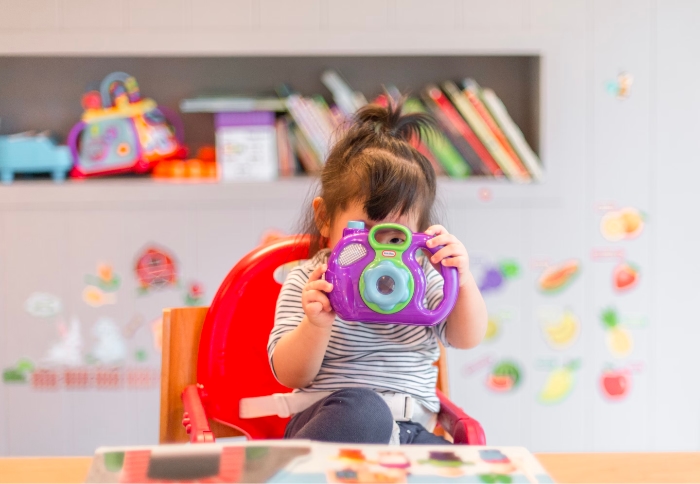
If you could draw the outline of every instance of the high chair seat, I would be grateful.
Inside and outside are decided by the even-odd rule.
[[[256,398],[292,392],[275,379],[268,361],[267,348],[268,338],[273,326],[276,302],[284,277],[290,268],[309,256],[309,237],[295,236],[281,239],[255,249],[234,266],[221,285],[205,314],[205,308],[169,309],[164,311],[163,326],[163,353],[161,407],[161,442],[180,441],[184,436],[172,426],[183,424],[191,442],[213,441],[215,432],[220,435],[232,435],[231,428],[250,439],[282,438],[291,412],[274,412],[254,418],[246,418],[246,403]],[[437,394],[441,404],[438,420],[441,427],[451,435],[455,443],[485,445],[485,438],[481,425],[446,398],[445,351],[441,348]],[[192,356],[194,348],[198,349],[196,358],[183,359],[183,355]],[[181,402],[174,399],[181,393]]]

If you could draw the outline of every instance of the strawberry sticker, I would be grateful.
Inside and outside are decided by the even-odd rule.
[[[614,289],[618,292],[627,292],[635,287],[639,280],[639,268],[629,263],[625,262],[617,265],[613,271],[612,280]]]

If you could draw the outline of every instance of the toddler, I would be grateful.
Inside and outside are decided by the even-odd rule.
[[[370,104],[357,112],[354,122],[331,150],[322,173],[320,193],[309,207],[306,230],[311,236],[311,258],[290,272],[282,287],[277,303],[274,327],[269,337],[268,352],[271,367],[279,382],[295,390],[294,414],[286,429],[285,438],[358,443],[447,444],[446,440],[432,434],[440,404],[435,392],[439,343],[456,348],[470,348],[480,344],[488,322],[485,304],[469,268],[469,257],[464,245],[442,226],[433,224],[433,208],[436,192],[436,176],[430,162],[411,145],[410,141],[430,127],[429,117],[419,114],[402,114],[402,101],[396,101],[385,107]],[[343,321],[332,311],[327,294],[334,289],[323,277],[330,252],[339,240],[348,221],[362,221],[368,229],[380,223],[396,223],[435,236],[427,245],[444,247],[433,255],[426,252],[419,259],[426,276],[425,306],[434,310],[442,300],[443,280],[435,269],[439,264],[458,268],[459,290],[456,304],[447,319],[432,327]],[[404,235],[398,231],[378,231],[377,240],[381,243],[403,243]]]

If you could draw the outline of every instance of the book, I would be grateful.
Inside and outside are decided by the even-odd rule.
[[[427,147],[424,142],[419,139],[414,137],[410,142],[413,147],[429,161],[434,171],[436,176],[444,176],[445,172],[433,154]]]
[[[329,90],[332,94],[334,101],[342,113],[347,117],[353,115],[358,109],[367,104],[367,100],[363,94],[357,91],[353,91],[347,83],[338,72],[331,69],[324,72],[321,77],[322,82]]]
[[[235,96],[208,96],[204,95],[196,98],[182,100],[180,104],[180,110],[185,113],[210,113],[233,112],[268,111],[277,112],[282,112],[286,111],[284,100],[274,97],[257,97]]]
[[[430,162],[437,177],[438,176],[444,176],[445,172],[443,168],[437,160],[435,156],[425,144],[424,138],[427,133],[421,133],[422,137],[414,137],[410,140],[410,144]],[[388,98],[384,93],[376,97],[373,103],[385,107],[388,105]],[[407,103],[404,103],[404,113],[416,112],[418,111],[411,111],[406,107]]]
[[[447,482],[454,483],[477,482],[491,482],[554,483],[552,479],[533,455],[524,447],[505,447],[460,445],[444,446],[416,445],[398,446],[324,443],[301,440],[259,440],[225,443],[209,443],[132,447],[101,447],[96,450],[86,480],[91,483],[208,482],[253,483],[271,482],[280,483],[366,483]]]
[[[423,92],[423,99],[442,128],[452,143],[471,167],[472,172],[476,175],[502,177],[503,173],[468,125],[438,87],[434,85],[428,85]]]
[[[279,166],[279,173],[281,177],[290,177],[294,175],[295,169],[294,154],[290,143],[290,139],[288,129],[288,121],[284,116],[276,119],[275,124],[277,145]]]
[[[304,135],[298,127],[293,121],[289,127],[289,131],[290,143],[299,160],[300,164],[306,173],[310,175],[316,175],[320,173],[322,169],[322,166],[320,161]]]
[[[483,102],[504,133],[514,149],[534,179],[538,181],[543,181],[544,175],[540,160],[528,144],[519,128],[509,115],[506,108],[500,99],[493,90],[486,88],[481,91],[481,98]]]
[[[324,162],[327,156],[330,146],[331,139],[334,129],[330,113],[325,102],[321,103],[319,99],[311,99],[303,97],[297,94],[293,94],[287,97],[286,102],[289,112],[315,154],[316,158]]]
[[[258,181],[275,179],[279,173],[279,166],[276,142],[275,116],[273,112],[258,111],[256,112],[243,112],[217,113],[215,117],[216,137],[216,158],[221,179],[235,181]]]
[[[427,133],[423,133],[423,141],[428,150],[433,154],[437,162],[448,176],[455,178],[464,178],[470,176],[470,168],[468,164],[443,133],[437,130],[433,130]],[[428,114],[428,112],[422,104],[417,98],[408,98],[405,103],[404,108],[407,113],[411,113],[415,112]]]
[[[519,172],[531,179],[532,175],[530,174],[520,158],[513,148],[500,127],[481,100],[481,87],[472,79],[465,79],[463,82],[463,93],[476,110],[506,151],[511,157],[515,163]]]
[[[526,171],[524,174],[519,171],[514,159],[506,151],[471,103],[453,81],[447,81],[442,84],[443,90],[457,110],[469,125],[504,173],[510,179],[519,182],[527,182],[531,178]]]

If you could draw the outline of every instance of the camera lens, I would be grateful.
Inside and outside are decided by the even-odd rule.
[[[393,293],[395,283],[394,279],[389,276],[385,275],[380,277],[377,281],[377,289],[381,294],[386,295]]]

